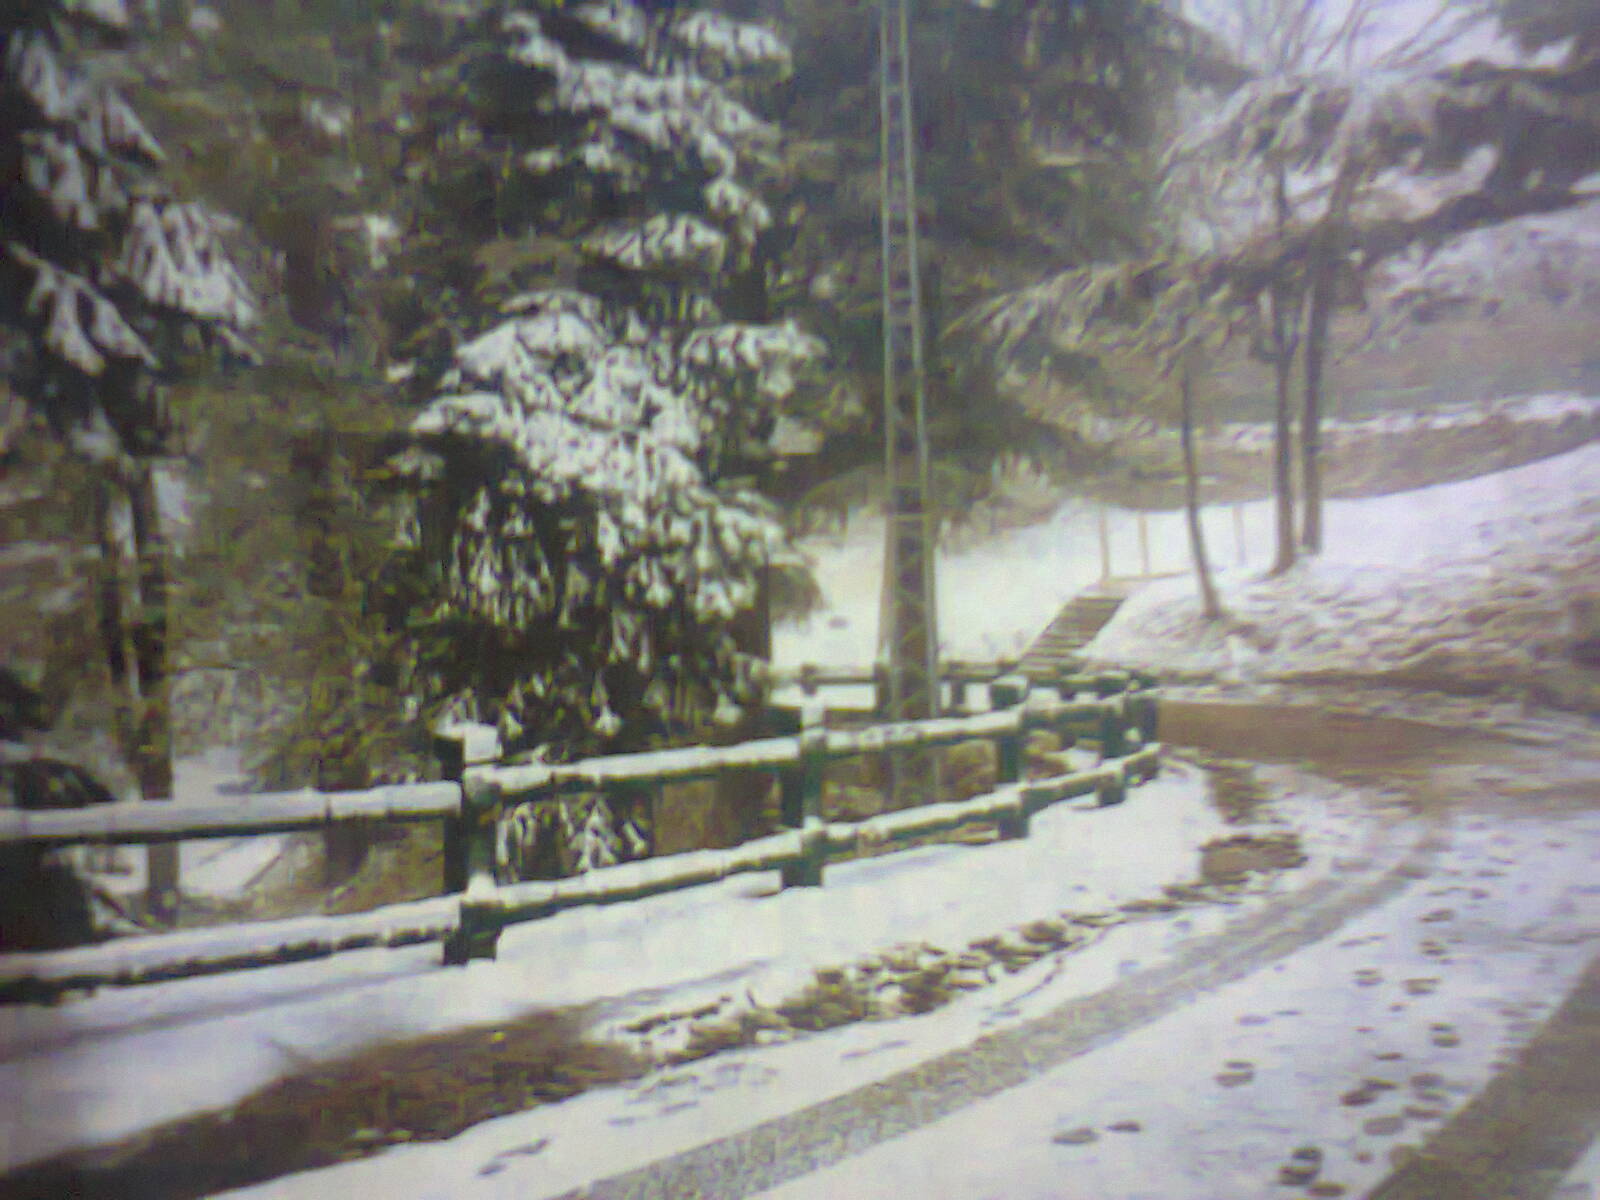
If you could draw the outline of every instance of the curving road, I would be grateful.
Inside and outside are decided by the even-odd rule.
[[[1412,815],[1405,822],[1374,821],[1371,840],[1332,877],[1289,893],[1218,934],[1193,940],[1169,962],[843,1095],[566,1194],[596,1198],[886,1195],[907,1188],[919,1196],[1094,1197],[1340,1196],[1361,1189],[1383,1200],[1536,1200],[1558,1194],[1563,1178],[1600,1131],[1600,870],[1600,739],[1574,724],[1522,741],[1351,711],[1198,701],[1165,709],[1163,739],[1262,762],[1293,760]],[[1113,1104],[1145,1116],[1107,1126]]]

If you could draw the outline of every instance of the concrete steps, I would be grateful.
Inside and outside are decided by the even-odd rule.
[[[1054,678],[1064,670],[1075,670],[1081,663],[1079,651],[1109,623],[1126,599],[1129,589],[1108,580],[1073,598],[1028,649],[1019,662],[1018,671],[1032,678]]]

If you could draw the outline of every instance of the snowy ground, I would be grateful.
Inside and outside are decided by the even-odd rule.
[[[748,1185],[779,1184],[773,1196],[1071,1197],[1080,1200],[1202,1200],[1282,1194],[1277,1174],[1308,1150],[1316,1152],[1321,1180],[1360,1195],[1508,1064],[1592,958],[1600,929],[1600,815],[1591,810],[1535,820],[1466,812],[1433,826],[1289,768],[1267,768],[1283,818],[1305,831],[1313,862],[1232,908],[1202,907],[1112,928],[1088,950],[1044,962],[930,1015],[850,1026],[799,1041],[736,1051],[525,1114],[481,1124],[448,1143],[400,1147],[366,1160],[238,1192],[259,1200],[331,1194],[519,1198],[559,1195],[588,1184],[595,1196],[629,1195],[633,1180],[594,1184],[640,1168],[692,1170],[703,1149],[814,1106],[865,1094],[863,1116],[885,1107],[884,1091],[976,1043],[1012,1038],[1026,1051],[1033,1026],[1078,1019],[1069,1006],[1159,972],[1208,935],[1219,938],[1217,957],[1248,959],[1261,936],[1228,942],[1230,931],[1275,907],[1294,913],[1319,887],[1389,872],[1393,893],[1328,936],[1254,967],[1227,985],[1172,999],[1163,1015],[1041,1072],[1029,1081],[921,1124],[822,1170],[793,1178],[761,1161],[709,1192],[664,1173],[640,1194],[747,1194]],[[1001,916],[1008,894],[993,879],[1021,879],[1047,905],[1050,871],[1023,874],[1021,862],[975,873],[964,903],[913,905],[891,916],[947,943]],[[875,884],[860,880],[848,919],[876,923]],[[1593,1163],[1579,1163],[1569,1177],[1575,1187],[1591,1178]],[[1163,825],[1137,825],[1140,845]],[[966,904],[989,910],[988,918],[968,918]],[[1095,863],[1127,853],[1107,845]]]
[[[1087,500],[1068,499],[1043,521],[1023,528],[1001,530],[985,541],[941,548],[937,562],[940,645],[946,657],[979,662],[1020,655],[1070,598],[1099,580],[1102,573],[1098,527],[1100,506]],[[804,622],[778,626],[774,634],[774,661],[781,669],[810,663],[831,667],[863,667],[875,660],[884,526],[877,515],[855,517],[842,534],[814,538],[805,543],[823,598],[823,607]],[[1147,557],[1140,552],[1140,525],[1145,528],[1150,573],[1182,572],[1188,561],[1182,514],[1173,511],[1142,515],[1116,508],[1106,508],[1113,574],[1142,575]],[[1205,524],[1221,561],[1265,565],[1270,533],[1270,512],[1263,502],[1206,510]]]
[[[1536,395],[1501,398],[1492,402],[1431,407],[1424,411],[1401,412],[1356,420],[1325,420],[1320,428],[1326,444],[1393,435],[1461,429],[1488,421],[1504,423],[1537,422],[1557,424],[1569,420],[1585,420],[1600,414],[1600,398],[1567,393],[1548,393]],[[1268,422],[1231,423],[1219,430],[1214,442],[1237,449],[1265,452],[1273,445],[1273,427]]]
[[[230,1103],[272,1079],[316,1061],[384,1041],[509,1018],[532,1007],[606,1002],[605,1033],[655,1012],[680,1011],[730,996],[733,1008],[750,998],[771,1004],[802,989],[817,966],[843,964],[903,942],[953,945],[1064,909],[1097,913],[1197,876],[1199,845],[1222,830],[1196,773],[1179,767],[1135,792],[1123,808],[1096,811],[1060,805],[1037,818],[1029,840],[983,847],[937,846],[829,868],[824,889],[780,892],[774,876],[755,875],[625,905],[570,911],[505,933],[498,961],[450,971],[438,967],[438,947],[345,954],[335,960],[99,994],[54,1008],[0,1008],[0,1094],[30,1096],[0,1132],[0,1170],[80,1143],[116,1139],[163,1121]],[[155,1092],[148,1084],[169,1062],[204,1061],[206,1068]],[[1016,881],[1010,888],[990,886],[997,876]]]
[[[916,1066],[946,1049],[1003,1030],[1167,960],[1188,941],[1266,904],[1275,894],[1338,874],[1350,854],[1399,856],[1420,834],[1410,825],[1373,839],[1368,816],[1329,786],[1285,772],[1276,782],[1296,794],[1282,814],[1304,832],[1312,864],[1229,907],[1205,906],[1111,928],[1090,948],[1040,963],[929,1015],[860,1024],[790,1042],[726,1054],[529,1113],[484,1123],[446,1144],[401,1147],[364,1161],[238,1192],[253,1197],[295,1197],[336,1192],[358,1195],[525,1197],[555,1195],[595,1178],[643,1165]],[[781,960],[708,979],[709,988],[767,994],[802,982],[811,965],[840,962],[855,948],[880,948],[888,941],[933,941],[942,946],[1068,905],[1080,911],[1151,894],[1155,880],[1195,876],[1194,839],[1221,827],[1196,804],[1188,779],[1161,781],[1116,814],[1051,810],[1038,837],[977,852],[945,848],[840,868],[824,890],[799,899],[830,911],[808,929],[809,947],[792,938]],[[886,1195],[890,1192],[846,1183],[817,1195]],[[700,934],[703,943],[725,952],[728,939]],[[658,920],[642,913],[640,928],[659,928]],[[1150,820],[1155,805],[1172,805],[1160,820]],[[1016,887],[995,887],[995,879],[1015,881]]]
[[[1386,497],[1329,503],[1326,552],[1272,581],[1246,571],[1224,572],[1220,581],[1230,621],[1210,625],[1200,620],[1192,580],[1175,578],[1142,589],[1087,649],[1089,657],[1234,682],[1354,676],[1486,691],[1499,687],[1564,688],[1577,695],[1584,682],[1565,662],[1583,606],[1600,595],[1600,444],[1495,475]]]
[[[1277,580],[1261,581],[1272,546],[1272,511],[1267,501],[1207,509],[1203,521],[1232,621],[1210,626],[1200,620],[1181,513],[1107,511],[1114,575],[1172,574],[1142,589],[1090,648],[1090,655],[1112,663],[1234,683],[1347,675],[1390,676],[1395,683],[1485,690],[1522,683],[1546,700],[1582,689],[1564,665],[1579,605],[1600,596],[1600,444],[1494,475],[1387,496],[1326,504],[1326,552]],[[949,658],[988,659],[1021,653],[1071,597],[1102,577],[1097,506],[1069,499],[1043,522],[939,554],[940,643]],[[810,542],[825,607],[804,623],[779,628],[774,639],[778,665],[861,666],[875,658],[882,521],[863,517],[841,536]]]
[[[786,1200],[858,1195],[1061,1197],[1179,1200],[1266,1195],[1301,1148],[1317,1152],[1321,1179],[1362,1195],[1509,1059],[1589,961],[1600,926],[1600,889],[1588,884],[1600,859],[1600,816],[1591,814],[1554,842],[1543,827],[1467,826],[1434,887],[1412,889],[1345,928],[1336,944],[1311,946],[1264,971],[1214,991],[1112,1045],[919,1131],[774,1191]],[[1538,860],[1543,868],[1517,875],[1514,864]],[[1507,930],[1523,934],[1514,950],[1503,945]]]

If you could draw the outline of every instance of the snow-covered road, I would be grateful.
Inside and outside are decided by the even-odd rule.
[[[447,1141],[395,1145],[369,1158],[265,1182],[230,1195],[293,1200],[337,1194],[399,1198],[589,1196],[1028,1196],[1109,1200],[1290,1196],[1468,1197],[1426,1173],[1484,1160],[1520,1171],[1512,1195],[1552,1195],[1562,1173],[1588,1187],[1597,1157],[1577,1161],[1600,1126],[1600,1072],[1556,1079],[1557,1105],[1530,1110],[1526,1094],[1559,1062],[1593,1063],[1600,1029],[1562,1030],[1563,999],[1588,970],[1600,990],[1600,738],[1576,723],[1547,723],[1525,743],[1346,716],[1306,764],[1259,764],[1256,779],[1270,800],[1253,827],[1299,829],[1310,862],[1240,897],[1117,920],[1071,951],[1050,954],[929,1014],[871,1021],[718,1054],[471,1128]],[[1193,847],[1223,829],[1194,804],[1193,776],[1181,769],[1119,811],[1047,813],[1028,842],[926,850],[842,867],[823,891],[762,897],[725,885],[528,928],[501,962],[448,973],[401,952],[96,997],[9,1021],[0,1071],[34,1101],[0,1141],[14,1165],[85,1138],[140,1153],[129,1133],[239,1095],[255,1081],[372,1039],[508,1016],[540,998],[616,997],[596,1017],[612,1033],[639,1015],[744,991],[769,1002],[822,966],[882,947],[898,932],[948,945],[1071,905],[1108,905],[1194,873]],[[1190,705],[1186,732],[1216,752],[1248,730],[1256,759],[1281,758],[1259,742],[1271,714]],[[798,902],[810,933],[774,950],[764,925]],[[1281,750],[1310,714],[1281,713]],[[188,1076],[149,1083],[175,1061],[190,1065]]]
[[[737,1050],[543,1109],[481,1125],[445,1144],[404,1147],[358,1162],[241,1192],[258,1200],[332,1194],[437,1197],[893,1196],[1115,1199],[1362,1195],[1392,1175],[1390,1196],[1458,1196],[1456,1191],[1405,1190],[1405,1171],[1441,1166],[1425,1151],[1466,1121],[1476,1152],[1521,1170],[1513,1195],[1547,1195],[1568,1169],[1575,1187],[1589,1168],[1574,1162],[1600,1127],[1600,1073],[1561,1080],[1560,1103],[1534,1114],[1482,1112],[1486,1085],[1524,1072],[1560,1005],[1600,948],[1600,744],[1572,726],[1558,744],[1531,746],[1476,740],[1417,758],[1318,764],[1347,777],[1340,786],[1288,766],[1262,768],[1284,818],[1306,829],[1313,864],[1232,908],[1187,909],[1111,929],[1090,951],[1058,956],[928,1016],[860,1024],[778,1045]],[[1530,1121],[1545,1135],[1526,1150]]]

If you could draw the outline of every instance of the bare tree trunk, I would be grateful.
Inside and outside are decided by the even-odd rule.
[[[1324,372],[1333,300],[1333,263],[1318,261],[1313,264],[1307,316],[1304,355],[1304,399],[1301,447],[1303,510],[1302,547],[1310,554],[1321,553],[1323,541],[1320,436]]]
[[[1293,479],[1293,434],[1291,388],[1293,349],[1287,330],[1286,298],[1275,290],[1271,300],[1273,332],[1275,395],[1273,452],[1273,491],[1275,502],[1275,556],[1269,574],[1276,575],[1287,571],[1296,561]]]
[[[1193,395],[1192,375],[1186,366],[1180,376],[1181,413],[1180,432],[1185,474],[1185,506],[1192,559],[1202,600],[1202,612],[1207,621],[1216,621],[1224,615],[1213,580],[1200,516],[1199,497],[1199,478],[1194,436]]]
[[[1321,471],[1320,440],[1326,363],[1337,290],[1340,261],[1345,241],[1345,224],[1360,174],[1353,168],[1345,168],[1334,184],[1322,232],[1309,246],[1309,292],[1305,334],[1304,403],[1302,438],[1302,485],[1304,489],[1303,548],[1312,555],[1323,549],[1323,488]]]
[[[1280,277],[1272,286],[1269,297],[1273,364],[1275,384],[1273,478],[1276,519],[1276,553],[1269,575],[1279,575],[1294,566],[1297,556],[1294,514],[1291,382],[1296,343],[1293,327],[1294,307],[1287,283]],[[1281,240],[1286,228],[1289,215],[1285,172],[1280,166],[1275,182],[1275,205],[1278,234]]]
[[[129,696],[130,664],[127,623],[124,605],[122,571],[122,552],[113,528],[113,505],[112,480],[102,475],[93,482],[93,516],[98,557],[95,579],[98,630],[111,683],[120,702]]]
[[[138,581],[138,604],[133,629],[133,645],[140,697],[138,726],[132,765],[146,801],[167,801],[172,797],[172,759],[168,638],[169,604],[165,540],[160,525],[154,470],[148,462],[135,463],[128,489]],[[178,896],[178,848],[176,842],[150,846],[147,851],[147,908],[152,917],[167,924],[176,920]]]

